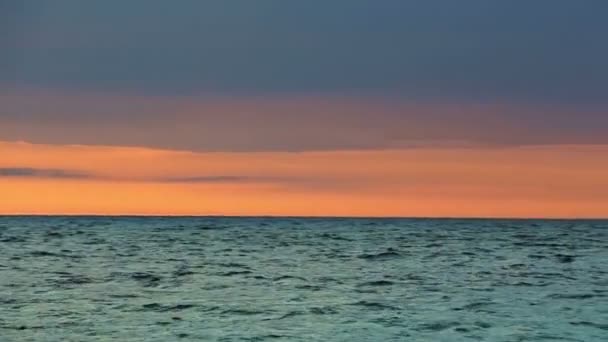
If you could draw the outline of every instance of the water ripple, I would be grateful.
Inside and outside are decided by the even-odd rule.
[[[608,328],[608,221],[479,220],[242,218],[34,217],[0,217],[0,342],[8,341],[275,341],[605,341]]]

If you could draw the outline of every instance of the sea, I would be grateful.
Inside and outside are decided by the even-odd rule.
[[[181,217],[107,217],[13,216],[0,218],[0,341],[354,341],[608,341],[608,221],[572,220],[410,219]]]

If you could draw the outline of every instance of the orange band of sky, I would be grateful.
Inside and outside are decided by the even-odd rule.
[[[133,214],[156,215],[250,215],[361,216],[470,217],[608,217],[608,145],[566,145],[519,147],[469,147],[415,148],[395,150],[343,151],[288,153],[282,152],[205,153],[123,147],[46,145],[12,142],[0,143],[0,212],[1,214]]]

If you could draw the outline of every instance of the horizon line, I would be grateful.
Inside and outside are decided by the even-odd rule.
[[[34,214],[28,213],[0,213],[0,218],[11,217],[49,217],[100,218],[104,217],[117,218],[252,218],[275,219],[359,219],[363,220],[367,219],[418,220],[516,220],[539,221],[549,220],[556,221],[608,221],[608,217],[518,217],[484,216],[353,216],[331,215],[232,215],[210,214],[97,214],[93,213],[89,214],[76,214],[64,213],[50,214],[38,213]]]

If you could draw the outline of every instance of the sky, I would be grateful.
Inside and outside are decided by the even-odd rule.
[[[608,111],[608,36],[607,3],[602,0],[512,0],[381,0],[284,0],[134,1],[25,0],[0,3],[0,213],[73,214],[392,216],[509,217],[608,217]]]

